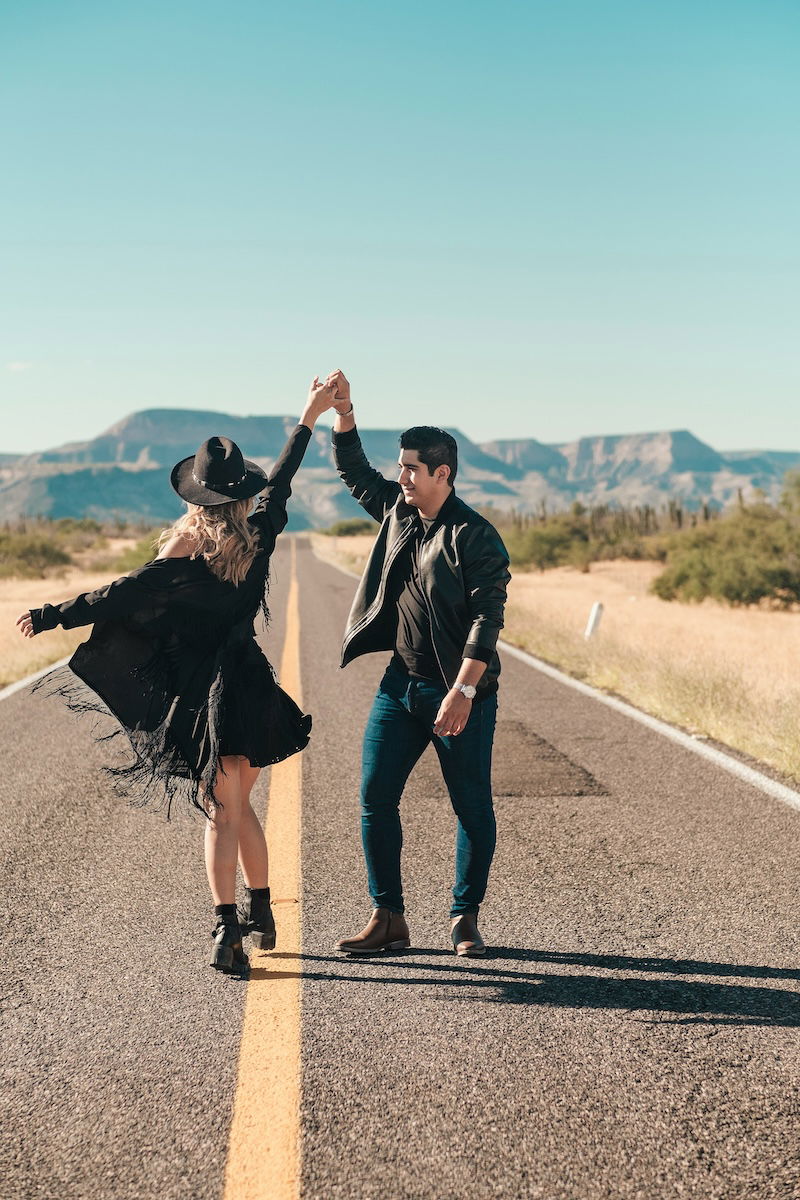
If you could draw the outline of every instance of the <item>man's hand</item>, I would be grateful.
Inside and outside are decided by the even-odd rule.
[[[446,694],[438,711],[432,731],[439,736],[456,736],[462,732],[468,721],[472,710],[472,702],[460,690],[452,689]]]
[[[33,628],[32,616],[30,611],[26,611],[17,618],[16,624],[20,629],[20,633],[27,638],[31,638],[35,636]]]
[[[329,374],[326,381],[327,384],[335,386],[335,407],[337,412],[344,413],[351,407],[350,385],[340,368]]]

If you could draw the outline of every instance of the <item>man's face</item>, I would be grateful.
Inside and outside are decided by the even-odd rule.
[[[398,479],[406,502],[424,511],[438,507],[445,495],[446,483],[429,473],[428,467],[419,460],[419,451],[411,449],[403,449],[398,460],[399,472]]]

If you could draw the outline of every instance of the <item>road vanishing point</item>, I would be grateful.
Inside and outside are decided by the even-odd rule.
[[[456,960],[448,937],[455,822],[433,753],[424,755],[403,796],[404,872],[412,950],[356,960],[333,953],[335,940],[360,930],[369,913],[357,814],[361,734],[386,655],[367,657],[339,671],[339,649],[354,580],[314,557],[307,537],[284,538],[273,562],[272,625],[261,640],[283,683],[315,718],[307,751],[261,774],[253,802],[266,815],[278,936],[274,953],[252,952],[252,977],[247,984],[208,969],[212,915],[202,863],[202,818],[178,812],[172,821],[121,802],[99,769],[109,751],[55,699],[19,689],[0,703],[4,920],[0,1190],[3,1200],[361,1200],[780,1200],[800,1197],[800,931],[797,870],[800,813],[748,774],[741,775],[505,651],[493,774],[500,841],[480,926],[492,949],[484,960]]]

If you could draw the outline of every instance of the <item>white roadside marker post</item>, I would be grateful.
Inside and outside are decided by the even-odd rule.
[[[592,607],[584,633],[584,637],[587,641],[597,632],[604,609],[602,602],[595,602]]]

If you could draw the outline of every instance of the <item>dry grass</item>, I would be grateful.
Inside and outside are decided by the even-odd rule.
[[[647,587],[660,568],[653,563],[595,563],[587,576],[566,568],[535,575],[519,574],[512,580],[505,637],[596,686],[617,693],[648,712],[740,750],[800,780],[800,686],[795,665],[800,651],[800,621],[796,614],[749,609],[732,609],[709,600],[700,605],[671,604],[648,594]],[[605,607],[598,633],[588,643],[582,636],[592,603],[598,599]]]
[[[698,734],[724,743],[770,765],[795,780],[800,780],[800,614],[749,609],[732,609],[709,600],[699,605],[669,603],[647,593],[649,584],[661,568],[654,563],[612,562],[594,564],[587,575],[566,567],[533,574],[517,573],[511,583],[504,638],[601,689],[616,693],[646,711]],[[316,552],[358,571],[370,550],[371,538],[315,538]],[[593,602],[601,601],[605,609],[597,635],[588,643],[582,635]]]
[[[91,556],[95,563],[92,569],[67,569],[58,575],[43,579],[0,579],[0,688],[51,664],[72,653],[77,645],[86,639],[90,630],[85,627],[69,631],[60,628],[42,633],[31,639],[23,638],[14,623],[22,611],[48,603],[58,603],[111,582],[116,574],[110,566],[102,566],[96,551]],[[110,562],[133,543],[130,539],[110,539],[102,557]]]
[[[329,536],[311,533],[311,539],[315,554],[324,561],[340,565],[358,574],[362,572],[375,539],[369,535],[362,535],[346,537]],[[376,533],[378,528],[376,523]]]

